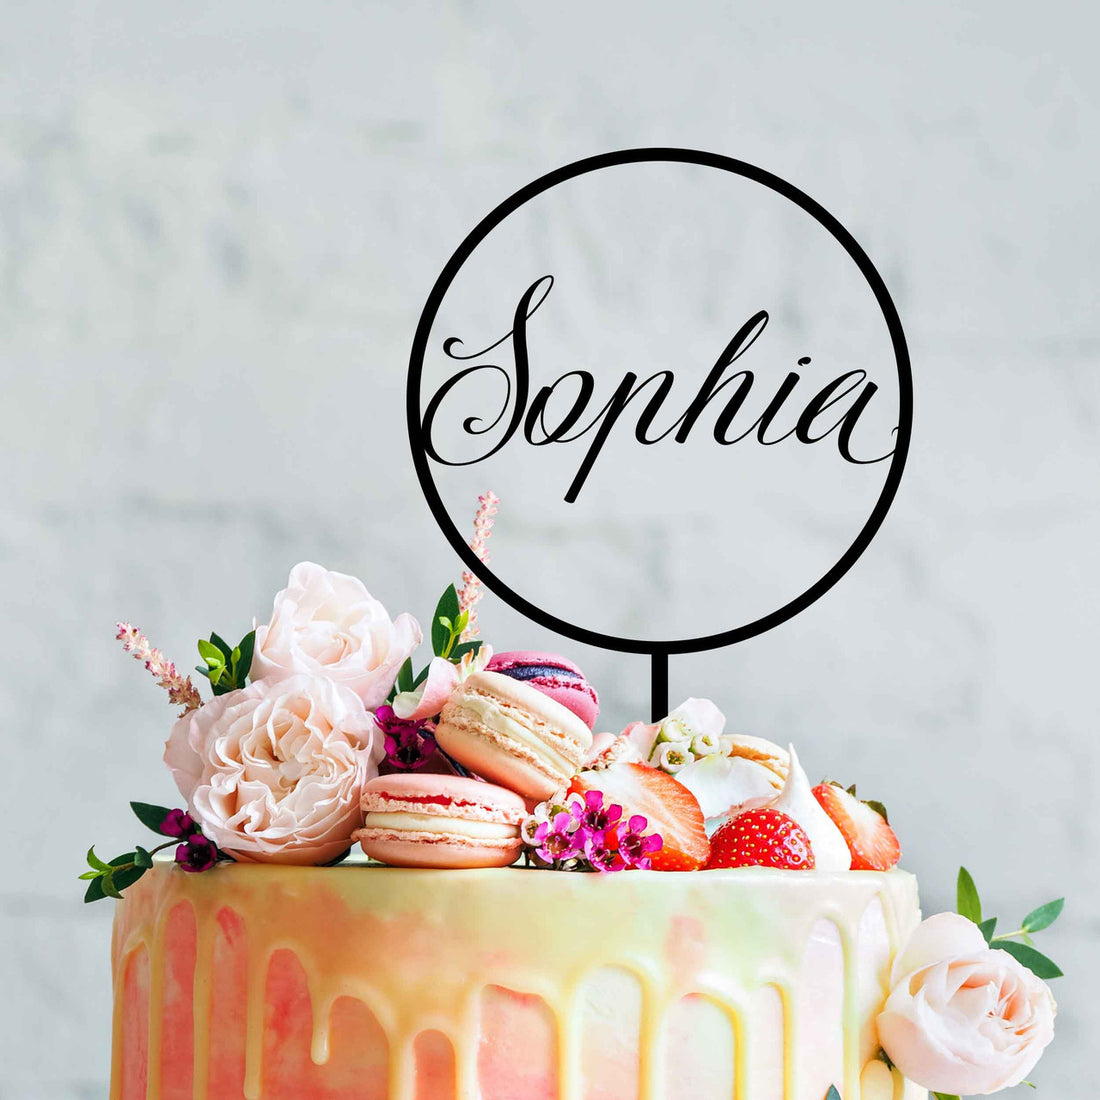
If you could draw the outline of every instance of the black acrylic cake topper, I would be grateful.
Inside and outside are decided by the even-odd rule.
[[[498,596],[534,622],[579,642],[618,651],[650,654],[652,678],[651,708],[654,721],[668,712],[668,656],[722,647],[764,633],[805,610],[838,582],[867,548],[880,527],[896,494],[910,443],[912,416],[912,379],[908,353],[900,319],[884,282],[866,253],[840,222],[807,194],[768,171],[722,155],[678,148],[645,148],[608,153],[572,163],[542,176],[503,201],[473,229],[443,268],[426,302],[413,341],[407,387],[407,421],[415,468],[433,516],[464,563]],[[656,639],[615,636],[568,621],[529,600],[479,559],[448,512],[433,473],[432,464],[471,465],[482,459],[448,463],[433,443],[433,423],[450,388],[478,369],[503,372],[499,366],[465,366],[511,338],[518,365],[525,354],[524,328],[551,292],[553,273],[534,280],[520,295],[511,330],[493,344],[470,353],[454,335],[441,341],[443,353],[459,367],[455,374],[432,394],[422,393],[425,359],[441,304],[465,263],[493,231],[520,208],[559,185],[608,168],[653,164],[693,165],[718,170],[763,186],[807,213],[846,253],[871,291],[889,335],[897,376],[897,420],[891,452],[867,462],[889,460],[886,476],[873,507],[846,550],[813,583],[779,607],[748,622],[697,637]],[[533,445],[576,440],[582,432],[570,436],[592,392],[591,376],[574,369],[530,398],[526,375],[517,370],[516,391],[507,375],[508,399],[514,406],[503,437],[505,442],[519,432]],[[840,454],[853,464],[865,461],[844,451],[853,422],[876,387],[872,383],[861,393],[845,374],[818,393],[788,434],[813,444],[813,422],[831,405],[856,392],[850,416],[838,422]],[[609,407],[616,416],[646,383],[659,380],[661,399],[671,384],[671,372],[659,372],[637,387],[620,388],[586,431],[594,429],[594,438],[565,495],[566,503],[577,498],[604,441]],[[758,338],[769,318],[762,310],[743,323],[711,371],[713,381]],[[552,430],[546,423],[547,406],[559,381],[575,377],[579,392],[572,411]],[[686,437],[703,408],[725,382],[706,390],[706,382],[697,401],[664,435],[676,428]],[[485,426],[478,417],[466,417],[462,429],[473,437],[496,427],[507,409],[508,400],[494,422]],[[635,436],[644,445],[657,441],[645,435],[652,426],[652,407],[640,419]],[[764,436],[767,421],[757,421],[759,442],[771,444]],[[738,440],[720,437],[721,417],[714,438],[724,445]],[[500,449],[500,442],[481,458]],[[775,406],[785,395],[781,387]]]

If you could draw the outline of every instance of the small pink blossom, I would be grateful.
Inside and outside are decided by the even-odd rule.
[[[385,763],[397,771],[413,771],[424,767],[436,750],[436,743],[430,727],[424,720],[407,720],[397,715],[392,707],[383,705],[374,712],[375,721],[384,735]]]
[[[202,699],[189,677],[180,675],[172,662],[167,660],[162,652],[151,644],[142,631],[129,622],[116,622],[117,631],[116,638],[123,642],[123,648],[144,664],[145,668],[153,675],[159,686],[167,690],[171,704],[182,706],[181,716],[202,706]]]
[[[533,841],[537,856],[545,862],[550,864],[574,859],[581,855],[587,838],[587,833],[580,831],[578,820],[569,810],[560,810],[548,820],[541,823],[534,832]]]
[[[184,870],[192,873],[205,871],[213,867],[218,858],[218,849],[212,841],[199,833],[192,833],[175,850],[175,861]]]
[[[490,559],[488,547],[488,543],[499,504],[499,499],[493,491],[489,490],[479,497],[479,506],[474,518],[474,533],[469,545],[482,563],[488,564]],[[471,571],[466,569],[462,575],[462,585],[459,595],[460,609],[468,612],[468,621],[461,637],[462,642],[475,639],[479,632],[476,607],[483,593],[482,581]]]

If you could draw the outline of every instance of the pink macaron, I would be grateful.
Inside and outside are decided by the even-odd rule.
[[[527,811],[523,800],[512,791],[471,778],[425,773],[404,773],[377,777],[364,786],[361,805],[366,814],[363,826],[355,835],[367,857],[394,866],[451,869],[507,866],[515,861],[523,847],[519,829]]]
[[[574,663],[559,655],[532,651],[515,651],[495,654],[486,667],[490,671],[497,672],[516,680],[525,682],[566,707],[593,729],[599,712],[599,701],[597,692]]]

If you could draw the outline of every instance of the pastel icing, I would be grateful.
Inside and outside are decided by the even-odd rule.
[[[758,868],[690,873],[565,874],[519,868],[439,871],[355,865],[326,868],[226,864],[198,876],[159,863],[117,903],[112,952],[115,991],[111,1100],[718,1100],[823,1100],[830,1083],[850,1100],[925,1100],[927,1094],[878,1062],[874,1020],[887,995],[891,961],[920,919],[915,878],[906,872],[789,873]]]

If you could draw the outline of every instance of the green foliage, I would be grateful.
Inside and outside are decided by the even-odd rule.
[[[205,662],[205,666],[196,666],[196,670],[209,679],[215,696],[245,687],[250,670],[254,653],[255,633],[254,629],[246,635],[236,647],[231,647],[216,633],[212,632],[208,641],[199,639],[197,646],[199,654]]]
[[[982,920],[981,902],[974,880],[966,868],[960,867],[957,884],[957,912],[977,924],[990,948],[1006,951],[1043,981],[1063,976],[1062,970],[1050,959],[1034,947],[1030,934],[1048,928],[1059,917],[1064,907],[1064,899],[1060,898],[1046,903],[1031,911],[1023,920],[1018,930],[996,936],[997,917]],[[958,1100],[945,1095],[944,1100]]]

